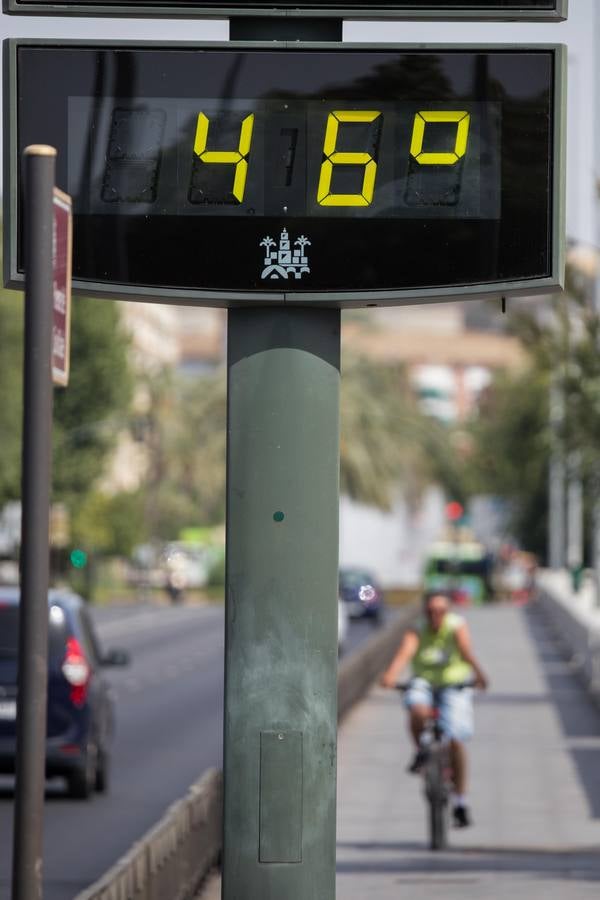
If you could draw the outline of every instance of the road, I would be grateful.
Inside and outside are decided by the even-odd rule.
[[[170,803],[180,798],[208,766],[222,766],[223,671],[223,611],[221,606],[189,606],[176,607],[129,607],[93,609],[103,648],[119,647],[129,651],[133,662],[124,670],[109,670],[117,707],[117,733],[114,747],[111,790],[107,796],[96,795],[90,803],[66,799],[61,781],[48,784],[44,836],[44,900],[71,900],[78,892],[105,872],[143,833],[156,823]],[[0,777],[0,899],[9,898],[12,833],[13,780]],[[370,622],[353,622],[350,627],[347,654],[374,632]]]
[[[112,784],[108,796],[97,795],[90,803],[67,800],[61,782],[49,783],[45,819],[44,846],[44,900],[71,900],[77,892],[100,876],[131,844],[159,819],[168,805],[184,794],[192,782],[209,766],[220,765],[222,744],[223,613],[221,607],[189,607],[173,608],[125,609],[96,612],[98,631],[104,648],[121,647],[131,652],[132,666],[122,670],[109,670],[117,706],[117,731],[113,757]],[[0,800],[0,847],[11,848],[12,780],[3,779]],[[0,853],[0,897],[9,897],[10,852]]]
[[[536,607],[522,609],[495,606],[469,612],[476,650],[491,677],[491,690],[478,698],[476,710],[477,734],[471,746],[474,827],[450,834],[452,850],[432,854],[426,847],[425,812],[419,779],[406,773],[405,767],[412,753],[397,696],[378,687],[351,713],[341,729],[339,746],[338,869],[338,900],[459,900],[589,900],[598,896],[600,878],[600,714],[587,697]]]

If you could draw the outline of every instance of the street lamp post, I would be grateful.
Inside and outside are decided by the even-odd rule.
[[[555,374],[550,389],[550,417],[551,439],[552,443],[549,467],[548,562],[551,569],[557,570],[563,568],[565,561],[565,494],[566,478],[564,452],[561,434],[564,412],[564,396],[562,388]]]

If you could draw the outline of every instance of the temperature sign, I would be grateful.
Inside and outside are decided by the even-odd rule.
[[[466,19],[559,20],[567,17],[567,0],[439,0],[433,3],[399,0],[307,0],[277,0],[273,2],[258,0],[224,0],[220,3],[215,0],[173,0],[169,2],[157,0],[3,0],[6,12],[17,14],[140,16],[199,16],[216,15],[220,17],[242,15],[268,16],[273,15],[318,16],[419,19]]]
[[[93,292],[183,298],[201,303],[294,302],[352,305],[402,302],[495,293],[548,291],[560,283],[562,271],[562,50],[551,48],[499,48],[315,47],[174,46],[13,43],[9,46],[13,117],[10,141],[15,160],[25,144],[46,142],[58,148],[58,174],[73,198],[74,232],[73,286]],[[8,188],[9,216],[18,216],[18,190]],[[20,273],[19,251],[12,258],[15,280]]]

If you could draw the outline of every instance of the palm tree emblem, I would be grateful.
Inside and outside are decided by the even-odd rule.
[[[294,241],[294,250],[290,250],[290,239],[287,229],[283,227],[278,245],[271,236],[265,236],[260,242],[260,246],[265,248],[265,256],[261,279],[300,279],[304,273],[310,273],[310,269],[306,255],[306,247],[311,245],[311,241],[306,236],[302,235]]]

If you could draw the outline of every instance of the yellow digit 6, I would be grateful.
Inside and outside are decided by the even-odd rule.
[[[317,195],[317,202],[324,206],[369,206],[373,199],[377,168],[377,163],[368,152],[344,152],[336,150],[339,127],[341,123],[371,123],[381,115],[381,111],[335,111],[328,114],[323,149],[325,158],[321,166]],[[336,194],[330,193],[334,165],[365,165],[361,192],[356,194]]]
[[[465,111],[421,111],[415,114],[410,151],[411,156],[421,165],[452,165],[465,155],[467,147],[470,123],[470,114]],[[425,132],[427,123],[456,123],[457,127],[454,150],[448,152],[424,152],[423,148]]]
[[[209,119],[204,113],[199,113],[198,118],[194,146],[194,152],[202,162],[210,164],[231,164],[235,165],[234,182],[232,192],[234,197],[241,203],[244,196],[248,167],[247,157],[250,151],[254,120],[254,114],[250,114],[242,121],[238,149],[234,151],[207,151],[206,147],[208,139]]]

